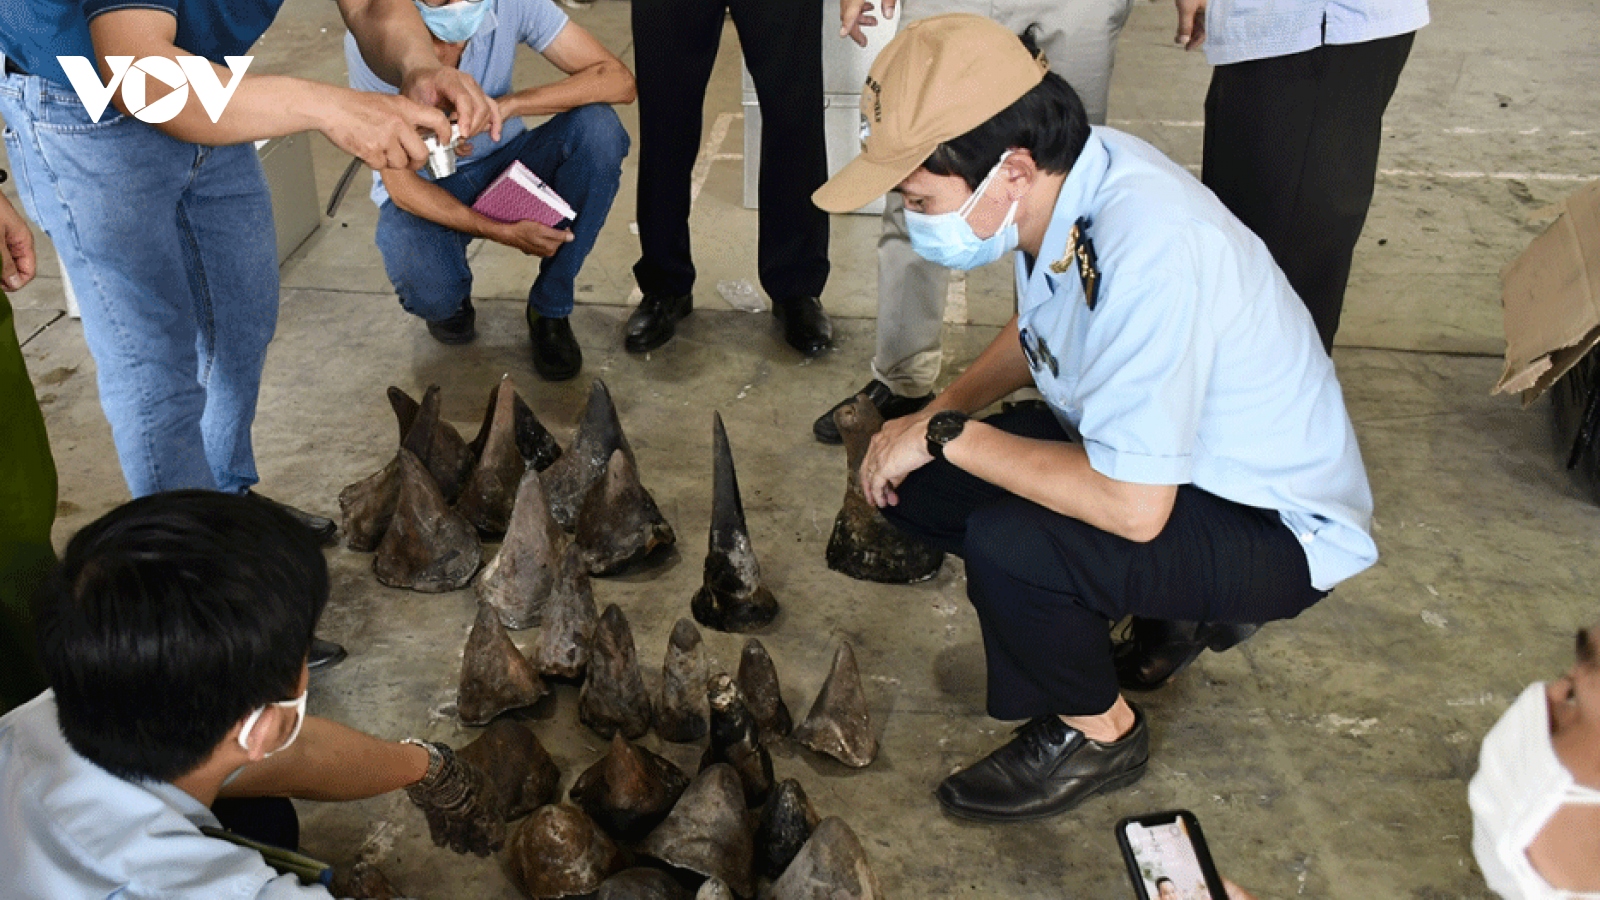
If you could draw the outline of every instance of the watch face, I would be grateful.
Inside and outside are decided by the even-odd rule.
[[[960,435],[967,420],[965,416],[958,413],[945,412],[937,414],[930,419],[927,431],[927,438],[931,441],[941,444],[948,443]]]

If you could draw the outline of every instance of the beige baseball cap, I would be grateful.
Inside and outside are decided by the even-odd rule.
[[[971,14],[949,14],[916,21],[905,28],[879,53],[865,82],[860,107],[865,121],[863,152],[816,191],[812,201],[824,211],[840,213],[860,208],[892,189],[923,163],[939,144],[964,134],[1001,112],[1042,81],[1048,63],[1030,53],[1018,37],[991,19]]]

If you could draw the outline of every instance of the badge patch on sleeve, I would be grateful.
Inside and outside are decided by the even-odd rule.
[[[1050,265],[1050,270],[1057,274],[1063,274],[1076,263],[1087,306],[1091,311],[1095,309],[1100,275],[1097,263],[1097,255],[1091,238],[1087,232],[1092,222],[1086,217],[1079,217],[1071,229],[1063,256]]]

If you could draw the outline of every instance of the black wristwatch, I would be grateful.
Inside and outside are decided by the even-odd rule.
[[[927,451],[936,459],[944,460],[944,446],[959,437],[969,418],[966,414],[952,410],[938,412],[929,419],[926,429]]]

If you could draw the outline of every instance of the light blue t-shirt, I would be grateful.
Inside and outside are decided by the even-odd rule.
[[[115,897],[156,900],[301,900],[331,897],[322,886],[305,887],[295,876],[277,874],[256,851],[201,833],[201,826],[219,827],[217,819],[198,800],[171,784],[133,782],[110,774],[74,751],[60,732],[54,693],[49,690],[0,719],[0,847],[0,896],[54,898]]]
[[[542,54],[570,20],[551,0],[483,0],[494,5],[479,29],[466,43],[458,68],[475,79],[489,97],[498,98],[511,93],[516,49],[523,44]],[[382,80],[364,63],[353,35],[344,36],[350,87],[362,91],[398,94],[398,88]],[[471,138],[472,151],[470,155],[457,154],[458,169],[486,157],[527,129],[520,117],[504,121],[500,142],[491,141],[487,131]],[[390,198],[380,176],[374,171],[371,195],[374,203],[380,206]],[[425,167],[417,173],[428,181],[433,179]]]
[[[1428,0],[1210,0],[1205,11],[1206,38],[1203,48],[1210,64],[1221,65],[1294,54],[1321,46],[1362,43],[1416,31],[1429,23]]]
[[[1331,360],[1324,351],[1309,314],[1264,245],[1196,179],[1142,140],[1097,126],[1064,182],[1032,272],[1023,253],[1016,254],[1019,322],[1037,387],[1064,427],[1080,436],[1094,470],[1112,479],[1141,484],[1191,484],[1214,495],[1253,507],[1277,510],[1306,552],[1312,585],[1324,591],[1373,564],[1378,553],[1369,533],[1373,499]],[[1068,256],[1069,235],[1079,218],[1086,219],[1100,274],[1094,309],[1089,309],[1079,268]]]

